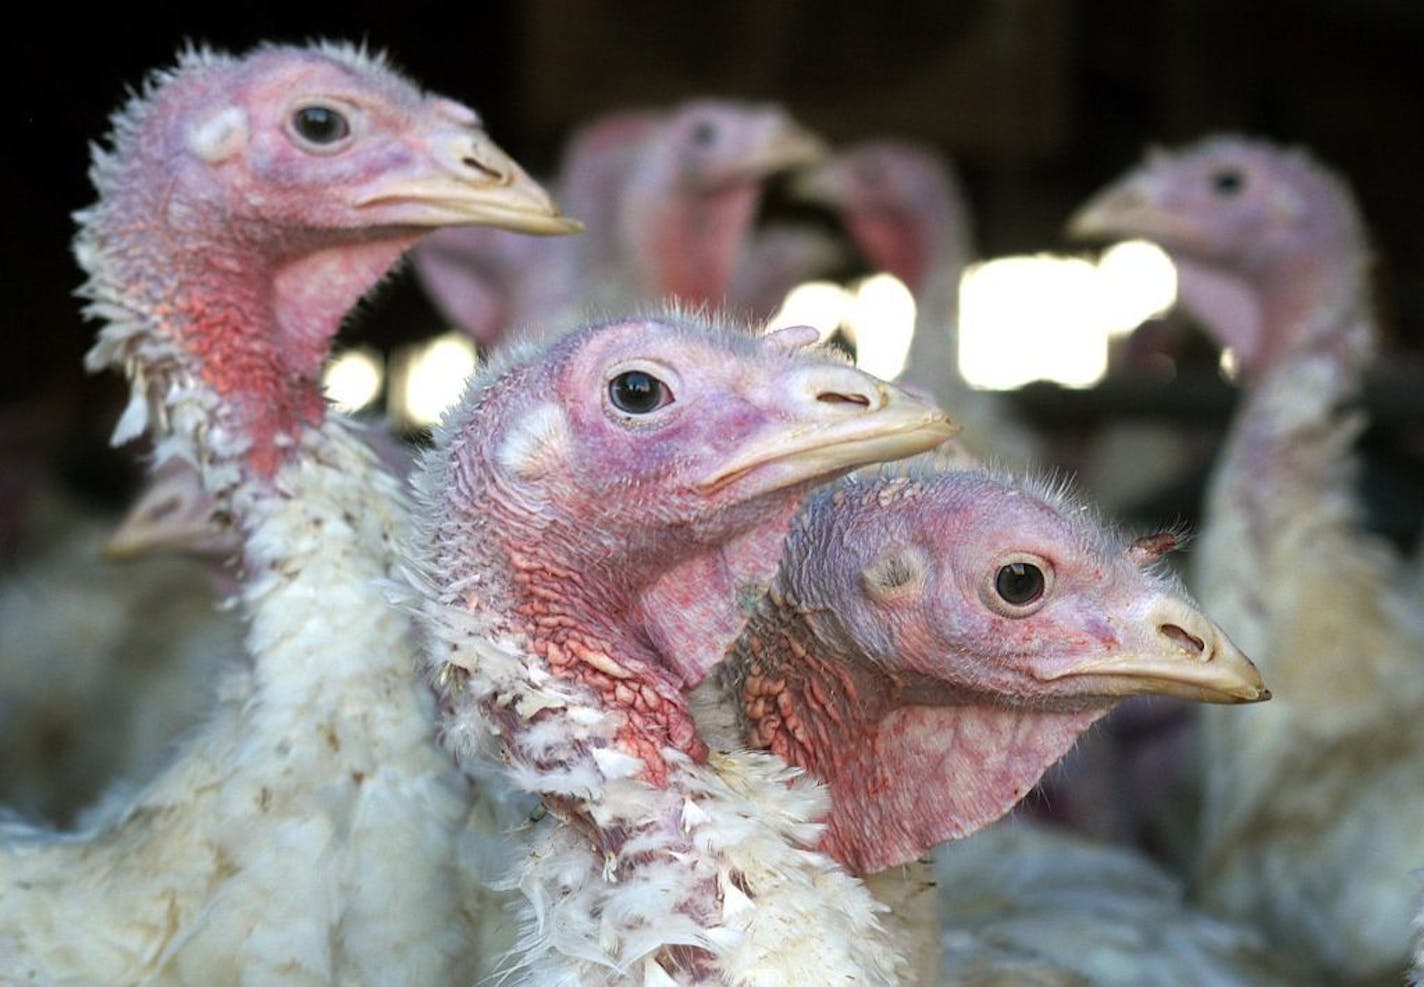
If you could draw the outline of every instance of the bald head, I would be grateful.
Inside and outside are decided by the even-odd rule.
[[[1092,198],[1070,219],[1069,234],[1087,239],[1146,237],[1162,246],[1178,265],[1180,298],[1223,346],[1233,347],[1248,369],[1257,370],[1304,345],[1344,345],[1358,359],[1368,356],[1369,340],[1358,337],[1358,328],[1329,317],[1349,302],[1361,303],[1369,254],[1362,221],[1350,190],[1342,180],[1303,151],[1239,136],[1216,136],[1173,151],[1153,150],[1142,164]],[[1321,323],[1341,338],[1324,341],[1310,322]]]
[[[932,473],[911,470],[871,480],[849,479],[815,495],[793,527],[778,577],[719,676],[741,709],[746,736],[829,782],[834,796],[826,847],[854,869],[869,872],[909,860],[944,839],[966,834],[1006,812],[1091,722],[1127,694],[1159,693],[1212,702],[1248,702],[1268,697],[1253,667],[1177,585],[1155,572],[1152,563],[1170,541],[1157,536],[1129,544],[1102,527],[1090,512],[1050,490],[976,473]]]
[[[434,572],[447,600],[483,615],[492,631],[516,634],[560,676],[589,685],[628,721],[623,741],[652,766],[665,743],[701,751],[682,709],[682,689],[700,680],[712,656],[730,641],[729,621],[737,621],[737,579],[769,578],[778,553],[767,552],[761,573],[730,550],[764,532],[776,547],[788,517],[810,484],[872,461],[898,458],[931,447],[952,431],[943,413],[835,359],[806,349],[817,334],[803,327],[763,337],[670,316],[614,321],[577,331],[544,349],[515,354],[476,383],[462,408],[443,426],[426,483],[436,511]]]

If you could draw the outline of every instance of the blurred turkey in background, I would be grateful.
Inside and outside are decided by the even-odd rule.
[[[13,198],[11,232],[0,247],[9,308],[0,383],[0,803],[25,815],[67,824],[115,784],[138,784],[161,763],[175,736],[204,714],[216,670],[239,649],[240,627],[219,606],[230,571],[188,555],[116,563],[99,550],[137,490],[140,470],[130,449],[110,450],[106,439],[125,397],[117,379],[80,370],[94,330],[79,318],[69,212],[89,201],[86,141],[98,136],[124,85],[169,60],[184,37],[241,50],[263,39],[364,35],[430,89],[472,102],[512,155],[563,189],[578,187],[566,170],[577,136],[610,119],[616,175],[635,175],[654,152],[649,120],[707,98],[774,110],[820,146],[755,173],[753,191],[734,207],[698,213],[690,222],[613,229],[658,235],[633,251],[596,250],[579,289],[556,286],[566,316],[655,303],[670,290],[691,306],[725,307],[779,325],[809,322],[869,371],[934,393],[965,426],[960,455],[1075,477],[1088,498],[1136,529],[1200,528],[1206,485],[1237,401],[1242,367],[1180,305],[1173,261],[1135,234],[1074,244],[1062,232],[1075,207],[1156,144],[1174,148],[1212,132],[1250,133],[1309,150],[1353,187],[1370,236],[1380,352],[1349,404],[1363,412],[1352,491],[1362,529],[1415,559],[1403,576],[1424,603],[1419,536],[1424,495],[1424,316],[1424,119],[1417,113],[1424,14],[1411,0],[1094,3],[1041,0],[934,2],[827,10],[813,0],[691,8],[653,3],[537,0],[454,11],[428,2],[392,8],[310,3],[227,10],[104,10],[4,41],[12,136],[0,159]],[[1132,700],[1086,738],[1020,812],[1145,851],[1181,877],[1199,843],[1192,714],[1168,700]],[[503,341],[464,326],[402,271],[348,322],[323,379],[329,399],[348,412],[383,424],[396,439],[384,454],[399,463]],[[941,200],[907,196],[910,225],[876,234],[899,165],[913,160]],[[692,291],[655,266],[715,238],[719,266]],[[484,267],[487,277],[527,275],[530,256],[588,253],[595,231],[570,241],[518,240],[513,267]],[[613,205],[638,184],[593,173],[594,201]],[[817,177],[844,163],[861,198],[831,196]],[[720,125],[687,131],[684,150],[721,137]],[[528,283],[496,282],[506,297],[529,298]],[[1369,762],[1377,735],[1349,752]],[[1289,582],[1293,573],[1266,569],[1260,579]],[[720,207],[725,186],[703,190]],[[889,154],[864,163],[868,144]],[[1405,875],[1424,860],[1397,861]]]

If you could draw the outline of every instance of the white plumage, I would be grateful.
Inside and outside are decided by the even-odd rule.
[[[1130,849],[1102,844],[1029,822],[1005,822],[939,849],[935,869],[944,926],[945,974],[950,980],[984,965],[986,950],[1059,969],[1095,985],[1186,987],[1193,985],[1296,985],[1310,979],[1282,953],[1273,953],[1264,938],[1248,926],[1224,922],[1188,905],[1182,884]]]
[[[1224,344],[1233,347],[1243,369],[1243,397],[1211,480],[1193,580],[1203,602],[1268,675],[1276,698],[1264,707],[1225,716],[1206,710],[1202,722],[1205,760],[1203,829],[1197,879],[1204,901],[1307,954],[1336,977],[1396,976],[1407,960],[1418,885],[1408,874],[1424,860],[1424,619],[1409,567],[1388,545],[1364,529],[1354,486],[1357,464],[1352,448],[1364,419],[1346,406],[1357,397],[1376,347],[1366,229],[1346,183],[1303,153],[1240,137],[1215,137],[1175,152],[1161,152],[1085,206],[1074,221],[1079,232],[1154,237],[1177,261],[1181,301]]]
[[[652,651],[664,622],[700,625],[704,610],[733,607],[735,596],[697,587],[687,551],[727,551],[702,528],[748,524],[745,504],[695,489],[700,470],[761,447],[775,464],[817,435],[801,470],[830,472],[878,449],[923,449],[948,431],[933,411],[833,361],[791,360],[783,353],[815,337],[805,330],[767,342],[662,316],[583,329],[540,350],[519,346],[496,360],[442,425],[418,482],[425,528],[412,547],[412,581],[423,604],[429,660],[445,712],[443,736],[461,759],[496,761],[516,789],[538,795],[549,809],[505,883],[521,892],[521,935],[507,974],[532,984],[651,983],[897,983],[906,961],[881,921],[883,909],[862,885],[816,849],[825,797],[773,756],[741,751],[711,752],[704,762],[677,744],[699,745],[654,668],[690,667],[688,656]],[[613,373],[607,366],[654,368],[675,378],[689,419],[624,431],[599,401]],[[639,573],[654,560],[689,579],[684,613],[650,612]],[[884,420],[884,443],[841,454],[826,446],[864,414],[867,439]],[[712,423],[732,413],[746,434],[694,431],[684,448],[675,437]],[[787,510],[768,501],[757,524],[770,537]],[[643,742],[639,731],[669,715],[668,738]],[[815,400],[817,393],[843,390],[862,399]],[[679,524],[692,500],[704,511]],[[585,592],[599,601],[592,613],[583,609]],[[815,418],[821,430],[802,430],[802,418]],[[663,538],[669,551],[644,555]]]
[[[13,569],[0,580],[0,786],[0,804],[28,818],[66,824],[114,784],[131,786],[149,780],[166,761],[178,737],[201,719],[214,701],[215,681],[224,665],[241,655],[241,625],[234,614],[219,609],[209,575],[196,563],[183,559],[151,559],[117,564],[101,556],[111,521],[94,515],[55,489],[40,493],[28,520],[30,536]]]
[[[218,708],[161,775],[73,836],[11,833],[0,859],[0,972],[19,979],[90,984],[236,982],[249,977],[267,983],[436,982],[449,975],[468,933],[456,904],[452,850],[469,804],[466,787],[433,743],[431,701],[413,674],[408,620],[388,605],[381,582],[390,576],[391,545],[402,533],[402,500],[367,448],[335,421],[305,439],[300,457],[277,476],[275,490],[239,495],[234,506],[252,521],[246,565],[253,575],[240,596],[252,666],[233,670],[221,683]]]
[[[407,508],[395,482],[346,423],[327,416],[317,385],[321,362],[343,316],[427,227],[448,223],[495,221],[516,229],[569,230],[548,197],[486,138],[471,110],[421,92],[365,52],[333,44],[303,48],[265,47],[241,59],[193,51],[152,81],[114,120],[113,149],[94,154],[99,204],[81,214],[76,253],[87,273],[88,314],[107,323],[87,360],[91,369],[122,367],[133,396],[114,433],[119,442],[153,427],[159,462],[176,456],[197,465],[205,491],[233,521],[242,545],[239,611],[246,624],[245,661],[221,681],[217,708],[158,776],[128,800],[112,799],[82,832],[61,835],[11,826],[0,849],[0,979],[55,983],[445,983],[471,978],[472,935],[458,847],[471,807],[469,787],[434,741],[434,703],[418,676],[410,617],[389,602],[397,544],[406,538]]]

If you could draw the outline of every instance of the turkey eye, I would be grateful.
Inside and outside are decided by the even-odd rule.
[[[671,402],[672,396],[666,385],[659,379],[644,371],[630,370],[616,376],[609,384],[609,397],[613,405],[619,410],[632,415],[647,414]]]
[[[345,116],[335,110],[325,106],[314,105],[298,109],[293,116],[293,126],[297,133],[306,140],[317,145],[328,145],[340,141],[350,133],[350,126]]]
[[[1037,566],[1023,561],[1004,565],[998,571],[995,582],[995,589],[1003,601],[1015,606],[1023,606],[1036,600],[1042,595],[1045,585],[1043,573]]]
[[[1228,197],[1233,196],[1240,192],[1244,186],[1245,181],[1243,176],[1235,170],[1221,170],[1213,173],[1210,180],[1213,189],[1217,194]]]
[[[697,124],[693,131],[693,139],[695,143],[705,146],[713,143],[717,136],[717,128],[713,123],[704,121]]]

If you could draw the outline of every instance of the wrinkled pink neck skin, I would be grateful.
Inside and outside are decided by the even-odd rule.
[[[576,237],[534,237],[491,227],[450,228],[433,233],[415,252],[415,268],[423,285],[446,319],[483,346],[493,348],[512,334],[536,331],[578,309],[591,285],[610,276],[617,254],[617,215],[638,143],[657,121],[654,113],[615,113],[582,129],[567,146],[557,182],[560,201],[585,224],[585,232]]]
[[[879,209],[858,211],[848,218],[847,226],[858,248],[874,269],[886,271],[902,281],[918,299],[925,291],[938,254],[937,245],[931,242],[930,225],[923,217],[917,217],[900,210]]]
[[[1178,271],[1178,292],[1182,303],[1224,345],[1234,348],[1249,379],[1258,379],[1296,358],[1324,356],[1336,360],[1344,371],[1358,375],[1368,358],[1370,346],[1360,338],[1352,325],[1367,314],[1368,304],[1364,258],[1351,251],[1339,256],[1309,250],[1272,266],[1245,272],[1211,263],[1184,252],[1171,252]]]
[[[957,221],[943,189],[923,203],[907,201],[897,208],[882,204],[872,208],[852,209],[845,222],[857,246],[874,268],[887,271],[905,283],[916,301],[916,325],[902,378],[944,398],[943,376],[957,374],[958,358],[956,337],[959,280],[972,254],[964,224]]]
[[[598,706],[620,720],[615,736],[621,749],[643,760],[649,781],[665,785],[668,770],[661,751],[670,745],[703,762],[709,750],[692,723],[686,691],[701,680],[742,628],[741,598],[760,589],[775,569],[790,518],[808,488],[804,484],[767,493],[707,518],[713,534],[692,527],[629,533],[609,530],[600,502],[580,500],[554,507],[504,482],[494,449],[483,443],[457,441],[459,459],[449,484],[459,492],[460,512],[443,522],[435,541],[448,556],[435,564],[460,586],[460,573],[479,573],[471,588],[452,598],[462,609],[483,618],[491,634],[514,634],[562,680],[580,683],[597,697]],[[490,435],[505,434],[508,414],[497,402],[486,411],[477,410],[469,427]],[[490,391],[531,391],[539,386],[527,367],[511,372]],[[522,722],[507,725],[511,736],[530,727]]]
[[[673,297],[686,304],[721,305],[742,253],[760,201],[761,192],[759,184],[741,183],[715,189],[683,188],[644,198],[629,205],[632,218],[628,226],[647,296],[651,298]]]
[[[936,844],[971,833],[1007,813],[1070,748],[1085,729],[1106,712],[1106,707],[1050,710],[1007,707],[986,697],[958,694],[941,681],[886,670],[863,657],[829,655],[794,614],[766,621],[759,613],[739,643],[735,698],[742,712],[749,746],[768,749],[829,785],[832,801],[821,849],[861,876],[913,861]]]
[[[354,231],[339,246],[333,233],[275,235],[271,230],[229,219],[221,202],[209,203],[195,196],[190,205],[172,197],[170,188],[152,189],[144,176],[161,165],[138,156],[106,195],[99,230],[104,274],[122,288],[121,304],[146,325],[147,333],[169,352],[156,360],[159,381],[167,369],[188,374],[204,382],[218,396],[225,427],[252,439],[244,463],[259,477],[270,478],[287,456],[300,430],[320,424],[326,408],[320,389],[320,370],[344,316],[422,234],[419,230]]]
[[[726,653],[741,632],[751,610],[775,576],[786,537],[802,498],[791,493],[778,503],[771,504],[756,525],[717,550],[698,555],[642,588],[640,611],[651,640],[660,654],[667,656],[685,689],[695,688]]]

